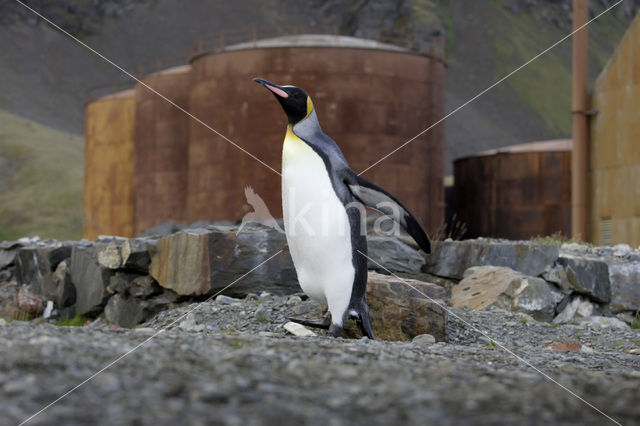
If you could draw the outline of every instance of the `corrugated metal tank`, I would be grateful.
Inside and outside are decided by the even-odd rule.
[[[453,200],[456,219],[468,226],[464,238],[487,237],[518,239],[528,239],[535,236],[549,235],[559,232],[565,235],[570,235],[571,207],[571,140],[555,140],[517,145],[498,150],[486,151],[475,156],[454,160],[454,191]]]
[[[640,245],[640,38],[640,13],[631,24],[609,62],[594,84],[591,109],[597,113],[591,117],[590,128],[590,179],[591,201],[589,218],[590,240],[599,245],[625,243],[635,246]]]
[[[136,89],[135,175],[134,180],[134,232],[138,234],[161,222],[170,221],[184,221],[186,217],[188,153],[190,117],[138,82]],[[172,68],[148,75],[141,81],[184,109],[189,110],[188,102],[191,72],[191,67],[187,65]]]
[[[444,63],[440,60],[412,53],[398,47],[355,38],[338,36],[297,36],[260,41],[226,48],[224,52],[200,55],[192,59],[193,77],[189,102],[190,111],[279,172],[281,168],[281,151],[286,125],[286,117],[272,95],[262,87],[252,82],[252,78],[261,77],[279,84],[292,84],[303,88],[311,95],[323,128],[340,146],[353,169],[360,172],[444,116]],[[188,220],[240,219],[247,209],[244,188],[249,185],[263,198],[274,216],[281,217],[280,176],[197,123],[191,121],[189,147]],[[443,220],[444,203],[443,184],[444,139],[442,126],[437,126],[363,175],[398,196],[421,219],[428,230],[433,231]]]
[[[85,108],[85,175],[84,198],[84,216],[83,237],[93,240],[100,234],[127,236],[133,236],[133,184],[134,162],[135,104],[134,90],[130,89],[97,99],[87,104]]]

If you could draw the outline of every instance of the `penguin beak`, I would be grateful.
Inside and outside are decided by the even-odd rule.
[[[262,85],[273,92],[273,93],[282,98],[287,98],[289,97],[288,93],[284,90],[284,88],[275,84],[260,78],[255,78],[252,80]]]

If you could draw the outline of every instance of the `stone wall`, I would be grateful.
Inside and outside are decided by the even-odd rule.
[[[39,317],[65,319],[78,315],[93,317],[101,315],[108,321],[126,327],[134,327],[159,311],[189,300],[201,300],[222,291],[226,295],[238,297],[267,292],[278,296],[301,292],[283,234],[263,226],[246,227],[239,235],[235,226],[205,225],[164,235],[157,234],[133,239],[101,237],[96,241],[42,241],[36,238],[0,243],[0,317],[27,319]],[[526,313],[541,321],[563,322],[597,318],[615,325],[632,322],[640,307],[640,252],[623,245],[612,247],[589,247],[571,244],[560,247],[513,241],[477,240],[434,242],[433,254],[425,256],[409,245],[391,237],[369,236],[369,256],[377,262],[369,262],[369,269],[386,274],[393,273],[427,282],[445,288],[438,297],[456,308],[484,309],[494,307]],[[378,286],[374,297],[381,298],[393,286],[395,296],[413,300],[416,295],[398,293],[401,282],[392,285],[387,280]],[[370,286],[377,280],[370,277]],[[268,260],[262,267],[253,269]]]
[[[452,288],[450,305],[457,308],[485,309],[492,306],[531,314],[535,319],[557,323],[597,317],[617,317],[611,320],[597,320],[619,324],[618,320],[631,323],[640,308],[640,251],[623,244],[612,247],[592,247],[576,244],[564,244],[560,247],[534,244],[530,242],[477,239],[477,240],[437,242],[431,255],[427,256],[424,272],[460,282]]]

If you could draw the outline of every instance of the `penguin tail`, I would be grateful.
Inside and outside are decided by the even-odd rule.
[[[346,177],[346,183],[353,196],[367,207],[377,210],[389,216],[401,226],[416,242],[421,249],[427,254],[431,253],[431,245],[429,237],[415,216],[394,196],[382,188],[354,173],[351,170]]]

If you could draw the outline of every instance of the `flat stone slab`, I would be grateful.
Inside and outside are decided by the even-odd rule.
[[[246,227],[237,235],[231,231],[232,227],[211,227],[207,229],[195,229],[185,230],[160,238],[151,252],[150,274],[161,286],[172,290],[181,295],[204,295],[218,291],[236,281],[225,293],[244,297],[248,293],[260,293],[264,291],[274,294],[290,294],[300,291],[293,263],[289,254],[284,235],[267,228]],[[255,268],[279,251],[283,251],[259,268]],[[239,280],[240,276],[252,271],[249,275]]]
[[[558,248],[554,246],[532,244],[527,242],[520,242],[480,240],[467,240],[465,241],[439,241],[432,243],[433,250],[431,254],[426,256],[426,263],[423,270],[434,275],[457,279],[462,279],[465,271],[470,267],[487,265],[508,267],[529,276],[539,276],[554,264],[559,254]]]
[[[468,308],[477,310],[495,307],[513,311],[526,313],[541,321],[552,321],[556,306],[563,298],[562,294],[557,290],[540,278],[527,276],[509,268],[489,266],[483,266],[469,269],[460,283],[453,288],[450,303],[453,308]]]
[[[399,279],[392,276],[369,272],[366,297],[369,308],[373,329],[376,339],[395,341],[410,341],[415,337],[422,334],[430,334],[438,341],[448,341],[448,315],[445,307],[446,290],[438,285],[411,279]],[[345,329],[345,335],[351,337],[362,337],[354,321],[348,319]]]
[[[585,294],[595,301],[607,303],[610,299],[610,293],[609,270],[608,265],[602,260],[586,258],[564,254],[558,258],[557,263],[565,268],[566,275],[569,282],[574,291],[581,294]]]
[[[425,263],[424,257],[414,248],[395,238],[382,236],[373,236],[367,237],[368,257],[372,258],[368,260],[368,269],[384,273],[384,269],[394,272],[411,273],[419,273]]]
[[[110,295],[106,290],[113,272],[98,263],[97,256],[97,251],[95,247],[91,247],[75,246],[72,251],[70,263],[70,271],[71,281],[76,290],[76,313],[81,314],[99,312],[105,304]]]
[[[628,311],[640,311],[640,262],[615,265],[609,265],[609,275],[611,298],[610,303],[610,307],[613,312]]]

